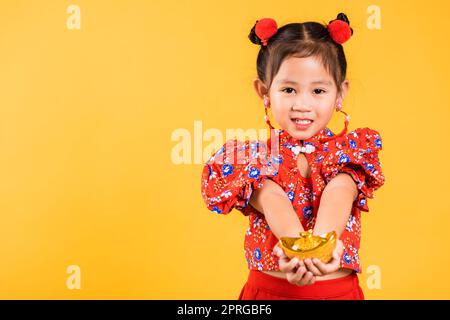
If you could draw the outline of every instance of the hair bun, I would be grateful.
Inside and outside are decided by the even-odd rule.
[[[277,23],[274,19],[270,18],[262,18],[264,19],[257,20],[249,35],[249,39],[256,44],[262,44],[263,46],[267,46],[269,40],[273,35],[277,33],[278,29]]]
[[[327,26],[327,28],[331,37],[336,43],[341,44],[342,44],[348,40],[353,34],[353,30],[350,26],[350,23],[348,17],[343,13],[339,13],[336,19],[329,22]]]
[[[258,21],[256,21],[255,24],[251,30],[248,36],[249,40],[253,43],[259,45],[261,45],[261,41],[256,34],[255,28]]]
[[[343,13],[339,13],[337,16],[336,20],[340,20],[345,22],[350,25],[349,19],[348,19],[347,15],[346,15]]]

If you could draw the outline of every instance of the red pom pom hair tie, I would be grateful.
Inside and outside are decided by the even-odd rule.
[[[327,28],[329,32],[332,39],[337,43],[342,44],[348,40],[352,36],[353,32],[348,23],[344,21],[338,19],[331,21],[327,26]]]
[[[277,24],[275,20],[270,18],[264,18],[260,20],[257,20],[255,27],[255,32],[258,37],[261,41],[263,46],[267,46],[268,40],[276,33],[278,29]]]

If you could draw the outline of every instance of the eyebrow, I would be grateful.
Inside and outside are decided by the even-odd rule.
[[[276,82],[279,84],[293,84],[297,85],[298,83],[295,81],[288,79],[282,79]],[[328,85],[332,85],[332,81],[318,80],[316,81],[311,82],[311,84],[319,84]]]

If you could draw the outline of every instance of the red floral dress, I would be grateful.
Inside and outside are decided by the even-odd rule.
[[[361,211],[368,212],[367,198],[374,198],[374,191],[384,184],[385,179],[381,169],[378,153],[382,148],[381,138],[378,132],[369,128],[359,128],[347,134],[337,136],[328,128],[324,128],[312,137],[304,141],[305,146],[309,144],[315,146],[315,151],[309,154],[305,153],[311,172],[310,177],[306,178],[301,175],[297,165],[297,155],[294,151],[303,144],[283,129],[271,130],[271,137],[266,141],[239,141],[235,139],[229,140],[207,161],[203,168],[201,183],[202,196],[209,210],[221,214],[228,214],[234,207],[249,218],[249,226],[245,234],[244,249],[249,270],[279,270],[278,259],[272,250],[278,240],[272,232],[264,216],[250,205],[249,201],[253,191],[262,187],[264,179],[271,179],[283,188],[291,202],[305,230],[314,228],[322,192],[329,181],[339,173],[344,172],[352,176],[358,188],[358,196],[354,203],[345,229],[340,237],[344,246],[344,252],[341,259],[341,267],[352,269],[359,273],[362,271],[358,253],[361,239]]]

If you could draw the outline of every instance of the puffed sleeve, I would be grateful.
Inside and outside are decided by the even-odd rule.
[[[229,140],[204,164],[201,180],[201,191],[203,199],[208,209],[214,212],[222,214],[228,214],[234,207],[245,215],[249,214],[247,208],[251,196],[254,190],[261,188],[265,179],[271,178],[277,175],[276,167],[269,160],[266,143],[259,141],[239,141],[235,139]]]
[[[350,174],[356,183],[358,190],[358,195],[355,201],[354,205],[362,211],[368,212],[367,198],[373,199],[374,195],[374,191],[381,187],[385,181],[378,155],[382,147],[382,141],[379,133],[375,130],[368,128],[359,128],[346,135],[332,140],[333,146],[331,146],[328,154],[324,157],[321,169],[321,173],[327,183],[335,176],[339,173],[344,172]]]

